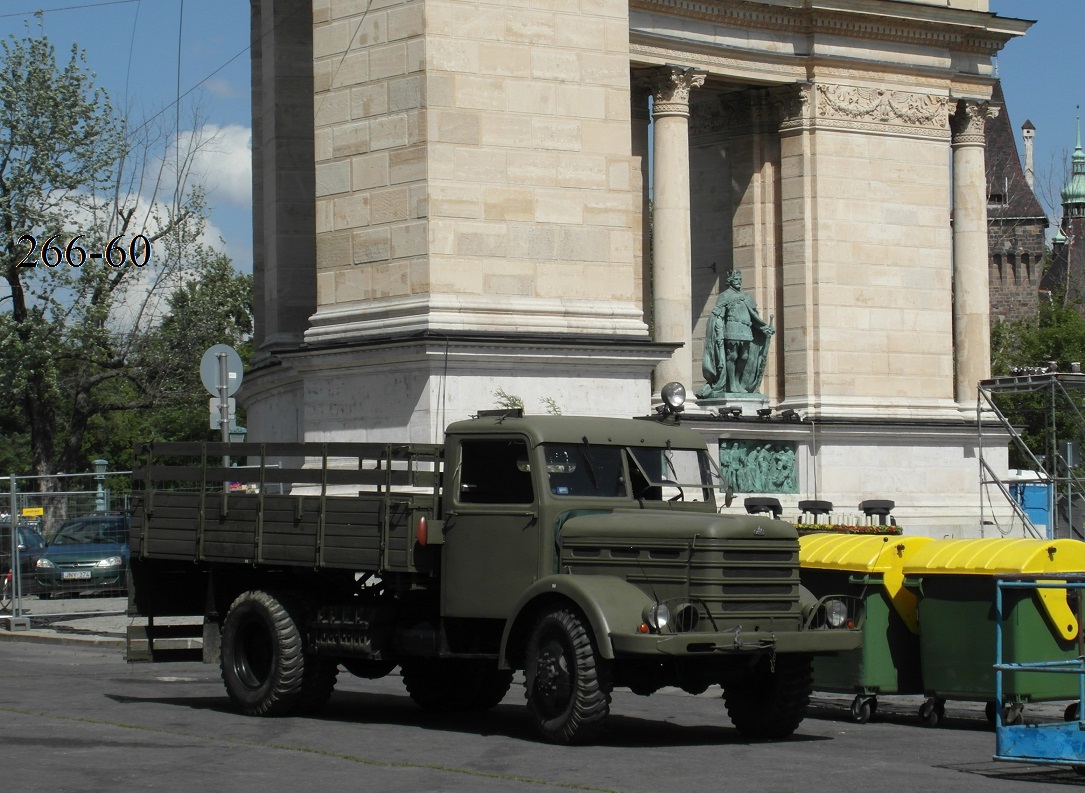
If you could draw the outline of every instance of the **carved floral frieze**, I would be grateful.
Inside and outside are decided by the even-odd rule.
[[[945,130],[948,122],[949,106],[947,97],[877,88],[827,84],[817,84],[817,117],[821,118],[871,122],[885,124],[898,124]]]

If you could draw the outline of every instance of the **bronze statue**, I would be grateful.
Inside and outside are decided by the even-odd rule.
[[[766,365],[769,342],[775,331],[774,327],[760,317],[754,300],[742,290],[742,276],[740,271],[732,270],[727,279],[728,288],[721,293],[709,318],[705,338],[702,371],[707,384],[696,393],[700,399],[719,398],[729,395],[758,393]]]

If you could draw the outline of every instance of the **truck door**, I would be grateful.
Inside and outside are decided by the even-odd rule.
[[[518,597],[537,577],[539,560],[538,495],[535,491],[529,464],[529,447],[524,437],[464,438],[454,445],[454,459],[446,462],[448,508],[445,513],[441,574],[442,612],[445,616],[505,618]]]

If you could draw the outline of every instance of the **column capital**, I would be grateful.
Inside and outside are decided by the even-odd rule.
[[[653,71],[649,78],[649,85],[653,98],[653,117],[657,118],[665,116],[689,116],[689,103],[690,89],[704,85],[707,72],[698,69],[667,66]]]
[[[952,146],[985,146],[985,127],[987,120],[994,118],[999,113],[1000,107],[989,102],[977,100],[959,100],[950,121],[952,133]]]

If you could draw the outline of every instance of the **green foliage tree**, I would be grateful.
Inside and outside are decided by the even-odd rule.
[[[199,364],[189,360],[192,345],[233,340],[249,328],[233,294],[227,296],[232,330],[194,303],[216,299],[209,278],[223,278],[224,288],[244,289],[244,283],[225,273],[229,260],[199,244],[206,215],[201,186],[188,183],[193,159],[204,141],[193,135],[182,152],[173,130],[149,123],[129,126],[113,109],[104,91],[95,87],[83,53],[75,46],[65,63],[58,62],[54,46],[42,32],[38,29],[0,42],[0,262],[0,357],[6,368],[0,380],[0,399],[13,410],[1,412],[0,429],[9,438],[0,454],[0,469],[41,476],[38,490],[58,490],[57,472],[88,470],[90,460],[108,453],[112,463],[126,459],[115,446],[136,431],[162,425],[151,414],[178,410],[177,403],[196,399],[179,374]]]
[[[146,336],[142,362],[141,380],[156,394],[155,405],[135,410],[98,415],[88,436],[93,441],[85,449],[85,455],[104,455],[118,471],[136,466],[133,451],[135,443],[150,440],[197,441],[219,438],[209,427],[208,394],[201,381],[199,366],[204,353],[212,345],[225,343],[235,348],[246,364],[252,355],[251,333],[253,329],[252,276],[238,272],[227,255],[199,245],[193,255],[196,275],[168,293],[165,316]],[[243,414],[237,418],[243,426]]]
[[[1029,368],[1046,368],[1053,362],[1058,371],[1069,372],[1072,362],[1085,362],[1085,318],[1080,307],[1060,294],[1041,304],[1035,316],[1028,320],[996,323],[992,330],[992,371],[995,376],[1005,376]],[[1055,443],[1080,437],[1085,428],[1078,425],[1075,413],[1085,412],[1085,393],[1061,389],[1056,391],[1044,390],[1031,393],[1001,393],[995,395],[996,405],[1011,422],[1020,429],[1025,443],[1036,454],[1045,456],[1050,467],[1058,455]],[[1010,462],[1012,467],[1027,468],[1033,465],[1018,449],[1011,447]]]

